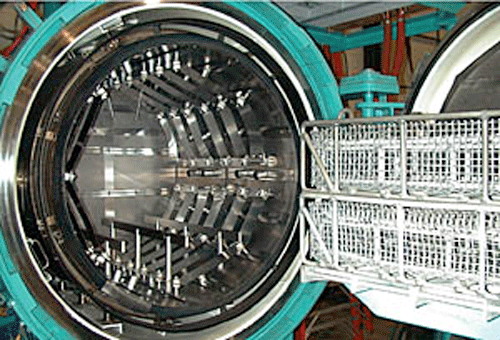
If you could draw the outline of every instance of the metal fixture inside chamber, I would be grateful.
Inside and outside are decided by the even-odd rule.
[[[56,299],[85,319],[104,336],[132,338],[147,336],[162,338],[167,332],[192,332],[212,327],[243,314],[270,291],[296,256],[298,242],[295,236],[298,187],[298,126],[304,119],[308,104],[301,101],[294,83],[275,50],[265,50],[248,26],[232,30],[224,14],[206,9],[200,11],[205,19],[194,20],[184,6],[136,11],[131,4],[121,15],[111,15],[95,28],[77,37],[66,50],[54,56],[52,65],[35,88],[19,144],[17,191],[22,230],[30,246],[29,250]]]

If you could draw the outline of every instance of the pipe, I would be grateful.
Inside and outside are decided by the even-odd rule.
[[[374,331],[373,316],[371,312],[366,306],[362,306],[363,320],[363,324],[368,333],[372,334]]]
[[[0,53],[5,57],[9,57],[18,45],[21,43],[28,31],[28,26],[25,25],[21,30],[18,35],[10,45],[3,49]],[[30,7],[35,11],[38,1],[32,1],[28,3]]]
[[[343,63],[342,56],[341,52],[339,52],[331,53],[329,45],[322,45],[322,51],[334,74],[337,79],[341,79],[344,75]]]
[[[351,317],[353,336],[353,340],[362,340],[364,339],[364,335],[362,327],[363,321],[361,312],[360,307],[360,303],[359,301],[353,294],[349,293],[349,302],[351,306]]]
[[[332,55],[331,60],[335,76],[338,78],[336,79],[341,79],[343,76],[344,78],[343,62],[341,54],[341,52],[334,52]]]
[[[405,36],[404,10],[405,9],[401,8],[398,13],[397,32],[397,41],[396,52],[393,66],[391,74],[397,77],[399,75],[404,58]]]
[[[390,14],[388,10],[384,16],[384,38],[382,50],[382,63],[381,68],[382,74],[388,74],[390,65],[391,48],[392,36],[392,28]]]
[[[307,336],[306,327],[306,323],[304,319],[296,330],[295,329],[294,336],[294,340],[306,340]]]
[[[15,49],[21,42],[26,34],[28,30],[28,26],[24,26],[18,35],[10,45],[1,51],[1,54],[5,57],[9,57]]]
[[[322,51],[329,65],[331,61],[332,53],[330,51],[330,46],[328,45],[322,45]]]

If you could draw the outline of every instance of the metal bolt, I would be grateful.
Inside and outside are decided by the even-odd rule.
[[[177,297],[179,296],[179,290],[181,286],[181,282],[179,278],[176,275],[173,280],[173,286],[172,284],[174,291],[174,296]]]

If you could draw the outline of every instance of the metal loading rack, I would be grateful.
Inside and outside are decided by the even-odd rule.
[[[412,293],[416,301],[446,301],[462,306],[485,311],[489,318],[500,313],[500,173],[500,111],[431,115],[413,115],[397,117],[308,122],[303,125],[301,152],[302,171],[301,222],[302,242],[301,249],[306,265],[303,271],[303,281],[329,279],[365,287],[378,287]]]

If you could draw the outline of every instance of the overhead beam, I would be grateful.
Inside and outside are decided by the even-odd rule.
[[[418,3],[426,6],[431,7],[450,13],[456,14],[460,11],[466,6],[466,2],[460,1],[422,1]]]
[[[16,10],[25,22],[34,29],[36,29],[41,25],[43,21],[33,9],[25,3],[24,2],[20,2],[15,4],[15,8]]]
[[[395,9],[411,5],[413,2],[396,2],[392,1],[382,2],[373,2],[362,1],[358,2],[326,2],[322,5],[309,11],[309,18],[298,21],[302,24],[321,27],[328,27],[343,23],[347,21],[351,21],[367,17],[367,16],[382,13],[386,11]]]
[[[316,41],[318,44],[330,46],[332,52],[343,51],[370,45],[378,44],[383,42],[383,28],[380,24],[379,26],[368,28],[361,31],[346,35],[338,32],[328,32],[323,29],[315,27],[306,27],[306,29]],[[406,36],[409,37],[443,29],[449,30],[456,24],[457,20],[453,14],[446,12],[440,11],[438,12],[412,18],[406,20]],[[397,22],[392,24],[392,39],[396,41],[397,35]]]

